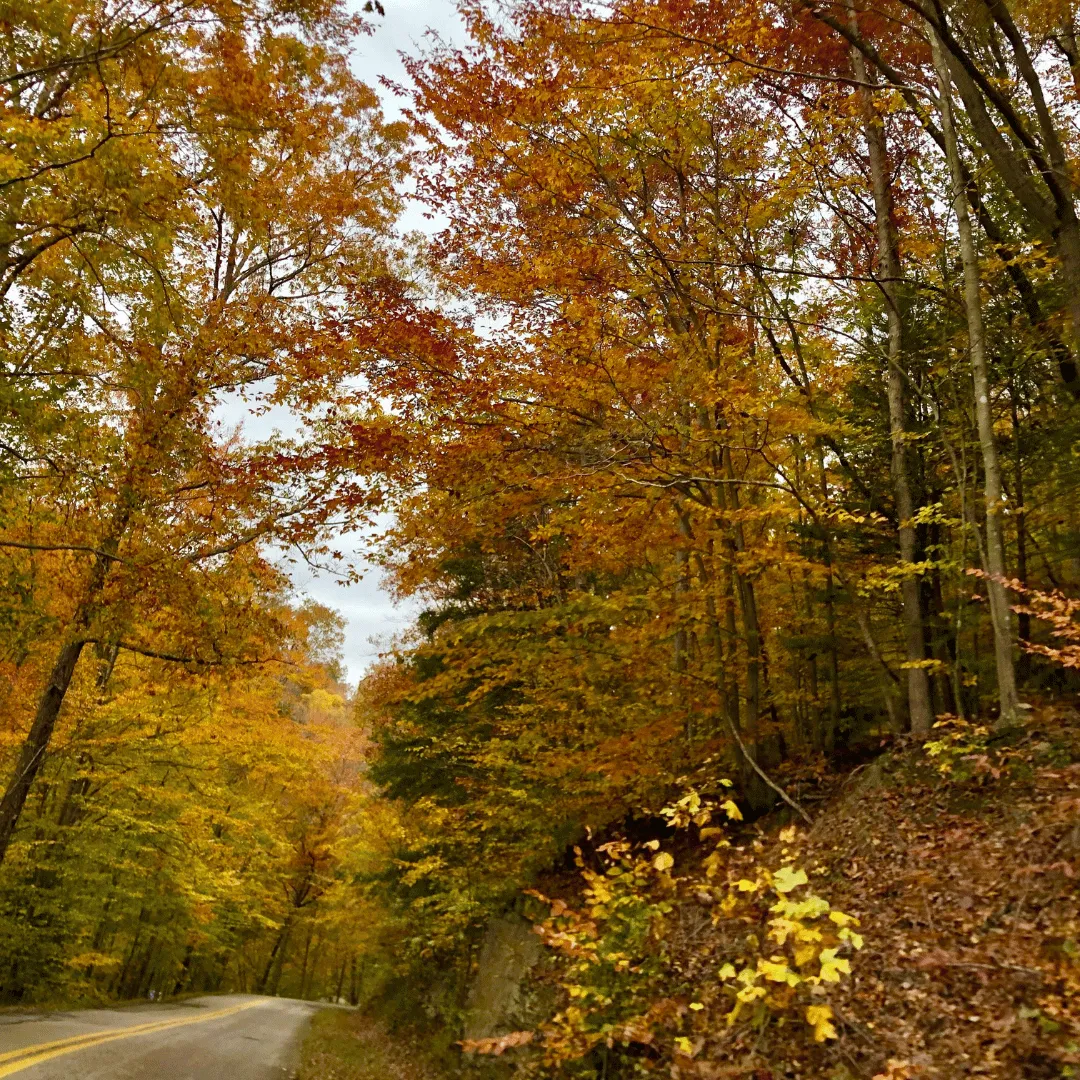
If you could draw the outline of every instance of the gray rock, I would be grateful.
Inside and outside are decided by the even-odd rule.
[[[491,921],[487,926],[479,953],[478,968],[467,998],[464,1021],[464,1037],[468,1040],[491,1037],[517,1029],[524,1002],[524,985],[528,975],[543,954],[543,944],[528,921],[516,914],[510,913]]]

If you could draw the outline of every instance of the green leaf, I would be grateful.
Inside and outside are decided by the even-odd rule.
[[[785,894],[800,886],[808,883],[808,877],[803,870],[795,870],[789,866],[782,868],[773,874],[773,879],[772,883],[777,892]]]
[[[850,965],[847,959],[837,957],[837,948],[822,950],[819,958],[821,965],[820,977],[822,981],[835,983],[840,981],[840,974],[850,974]]]

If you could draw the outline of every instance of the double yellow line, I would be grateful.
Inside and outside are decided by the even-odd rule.
[[[156,1032],[226,1017],[263,1004],[264,1000],[256,1000],[218,1010],[209,1014],[164,1021],[157,1021],[110,1031],[92,1033],[28,1046],[0,1054],[0,1078],[7,1077],[35,1065],[81,1049],[139,1035]]]

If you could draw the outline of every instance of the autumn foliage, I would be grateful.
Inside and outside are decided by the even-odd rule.
[[[2,119],[0,561],[9,589],[0,630],[5,779],[0,834],[9,997],[236,986],[369,1001],[425,1021],[465,1070],[573,1077],[954,1076],[1071,1076],[1076,1069],[1075,731],[1080,315],[1079,57],[1072,5],[1004,0],[933,2],[463,0],[464,44],[434,40],[407,60],[407,122],[388,125],[350,66],[350,39],[372,29],[335,2],[68,3],[0,15],[8,87]],[[423,611],[349,697],[324,646],[334,618],[290,594],[283,556],[339,567],[340,535],[363,526],[391,590]],[[534,922],[547,948],[522,1017],[461,1040],[486,925],[509,910]],[[221,422],[238,404],[291,426],[264,439]],[[405,199],[431,215],[426,238],[394,231]],[[1009,881],[1008,846],[1030,846],[1030,886]],[[73,877],[94,882],[91,899],[72,900]]]
[[[275,550],[329,558],[336,529],[363,518],[370,499],[355,495],[355,473],[383,441],[357,417],[350,446],[329,452],[320,427],[358,373],[362,348],[349,343],[348,292],[387,274],[404,132],[381,122],[374,93],[349,72],[345,49],[363,25],[337,4],[271,3],[7,4],[0,17],[4,80],[0,213],[1,295],[0,572],[5,583],[0,653],[5,788],[0,807],[0,855],[4,862],[1,993],[10,1001],[236,986],[278,988],[287,943],[304,952],[300,994],[341,986],[355,951],[332,925],[342,862],[340,834],[356,794],[360,747],[335,672],[335,617],[295,598]],[[223,408],[242,400],[256,413],[284,407],[303,419],[296,434],[257,439],[223,420]]]

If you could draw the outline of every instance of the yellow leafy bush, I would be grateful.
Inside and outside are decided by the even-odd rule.
[[[855,917],[835,909],[811,888],[808,872],[797,864],[796,829],[785,830],[781,865],[774,869],[759,863],[753,876],[734,873],[737,861],[745,872],[745,858],[732,858],[731,842],[712,821],[740,819],[731,800],[711,801],[692,791],[659,814],[676,829],[719,840],[705,858],[676,858],[655,840],[637,844],[622,838],[602,845],[593,856],[576,849],[585,888],[580,908],[531,893],[550,906],[550,914],[537,928],[546,943],[564,958],[557,977],[563,1005],[542,1028],[544,1060],[548,1068],[564,1070],[577,1061],[584,1069],[597,1053],[633,1058],[695,1058],[723,1032],[782,1018],[798,1019],[814,1042],[837,1038],[828,988],[852,973],[850,958],[863,944]],[[690,977],[676,955],[685,914],[708,909],[708,923],[699,928],[697,953],[723,959]]]

